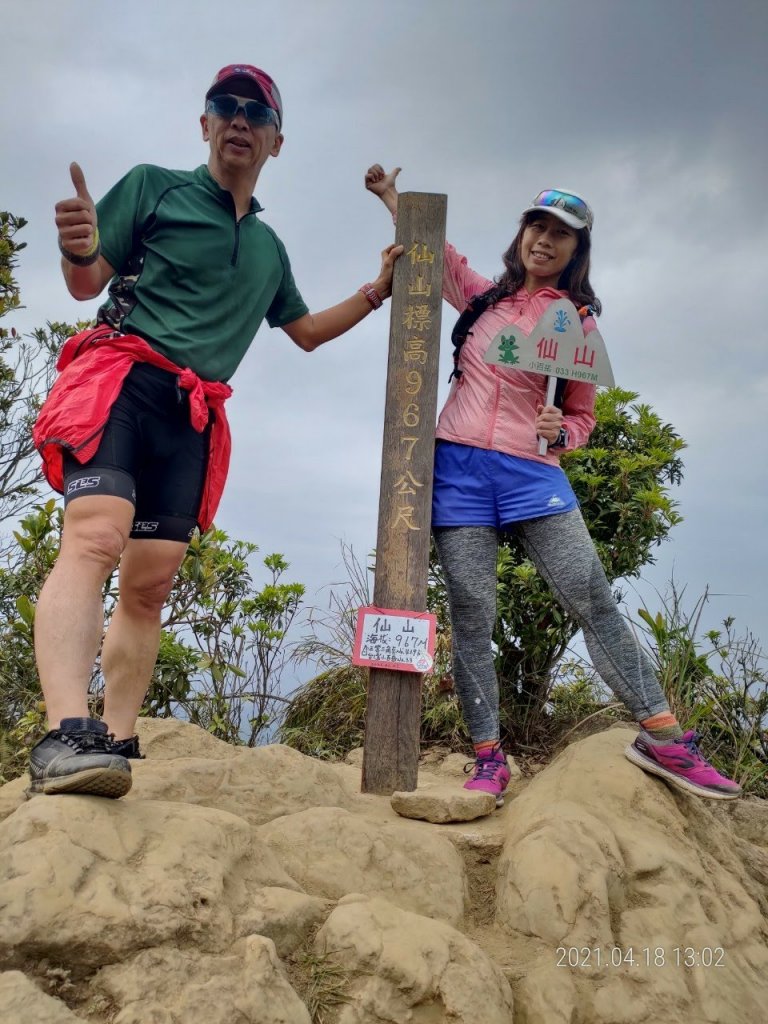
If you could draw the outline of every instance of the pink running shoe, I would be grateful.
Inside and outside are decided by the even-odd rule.
[[[742,795],[742,790],[737,783],[719,774],[698,750],[699,735],[690,729],[680,738],[668,744],[662,745],[647,742],[642,732],[625,751],[626,758],[646,771],[657,775],[686,791],[703,797],[722,800],[735,799]]]
[[[490,793],[495,796],[497,808],[503,806],[504,800],[503,794],[507,787],[511,777],[505,756],[499,743],[487,754],[468,764],[464,769],[465,773],[474,768],[472,778],[465,783],[463,788],[474,791]]]

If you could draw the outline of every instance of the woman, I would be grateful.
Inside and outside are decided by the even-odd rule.
[[[585,445],[594,426],[595,385],[569,380],[559,406],[545,403],[545,376],[484,363],[484,355],[500,330],[514,324],[528,334],[551,303],[569,298],[580,311],[585,338],[596,328],[593,317],[602,311],[589,279],[593,213],[582,196],[561,190],[542,191],[522,214],[518,232],[503,257],[504,271],[495,283],[474,272],[450,244],[445,247],[443,297],[462,313],[470,303],[478,314],[457,355],[452,389],[437,422],[432,527],[446,582],[451,620],[455,684],[476,752],[475,769],[465,788],[492,793],[500,807],[510,777],[499,737],[499,694],[492,649],[492,635],[496,614],[496,565],[499,533],[514,532],[561,605],[580,623],[593,665],[614,694],[630,709],[641,730],[625,753],[632,762],[689,792],[719,800],[739,797],[740,786],[719,774],[699,752],[697,733],[683,731],[671,710],[648,659],[619,611],[567,477],[559,465],[560,453]],[[396,217],[398,168],[388,173],[377,163],[366,172],[366,185]],[[540,454],[540,438],[547,440],[545,454]]]

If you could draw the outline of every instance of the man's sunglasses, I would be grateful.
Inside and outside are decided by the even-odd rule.
[[[585,227],[592,228],[593,214],[587,203],[577,196],[557,190],[547,190],[540,193],[532,202],[532,206],[545,208],[559,208],[572,215],[582,222]]]
[[[206,113],[215,115],[230,120],[234,119],[241,110],[247,121],[254,126],[267,126],[271,124],[279,129],[279,122],[277,112],[264,104],[254,100],[241,101],[238,97],[227,94],[219,94],[208,99],[206,103]]]

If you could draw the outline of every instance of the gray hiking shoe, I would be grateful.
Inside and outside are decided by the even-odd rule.
[[[62,720],[59,728],[50,731],[31,751],[29,770],[31,781],[28,794],[52,794],[75,793],[117,798],[128,792],[132,784],[131,768],[127,759],[114,753],[111,748],[111,739],[104,723],[91,718],[69,718]]]
[[[110,739],[109,748],[112,753],[123,757],[127,759],[145,759],[145,755],[140,752],[139,736],[135,735],[127,739],[122,740]]]

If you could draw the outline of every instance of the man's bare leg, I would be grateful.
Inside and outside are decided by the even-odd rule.
[[[66,508],[60,555],[38,599],[35,621],[35,644],[37,663],[51,731],[30,751],[30,793],[82,793],[119,798],[131,788],[130,762],[114,753],[105,724],[89,717],[87,699],[88,686],[103,630],[102,588],[126,545],[134,514],[132,503],[122,498],[96,495],[74,499]]]
[[[161,613],[180,565],[187,551],[187,543],[163,540],[129,539],[120,563],[119,599],[109,625],[102,649],[101,664],[105,680],[104,720],[117,739],[132,737],[137,716],[149,686],[157,656],[160,638]]]
[[[88,717],[87,691],[104,628],[103,585],[117,563],[128,539],[134,514],[133,505],[125,499],[108,496],[90,496],[76,498],[66,508],[60,553],[53,569],[41,591],[35,613],[35,652],[50,728],[57,728],[62,718]]]

